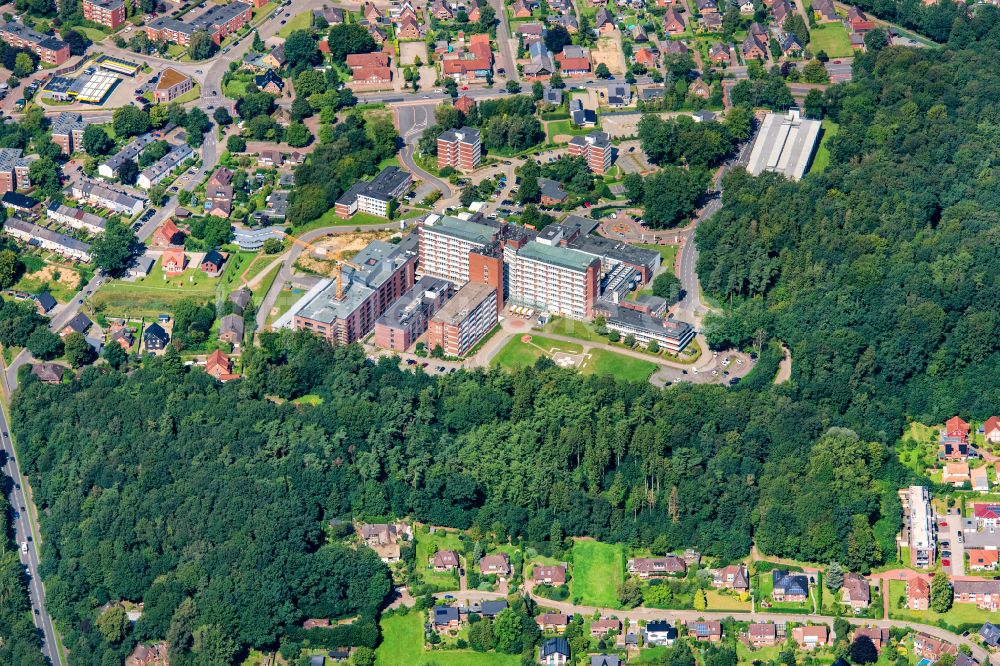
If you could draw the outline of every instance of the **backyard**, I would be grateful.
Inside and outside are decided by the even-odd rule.
[[[376,651],[376,666],[398,666],[404,664],[411,666],[428,666],[432,664],[439,666],[516,666],[521,663],[519,655],[474,652],[470,650],[442,650],[431,652],[423,650],[423,616],[418,612],[411,612],[406,615],[396,615],[381,619],[381,626],[383,641]]]
[[[182,275],[169,277],[164,275],[161,261],[157,260],[149,276],[132,282],[122,281],[109,282],[99,289],[89,300],[95,311],[108,315],[148,316],[154,317],[161,313],[170,312],[179,301],[191,297],[206,301],[214,298],[217,290],[222,290],[224,296],[236,288],[235,279],[241,261],[235,260],[227,263],[220,278],[212,278],[203,273],[197,265],[191,265]]]
[[[942,614],[931,610],[921,611],[902,610],[897,607],[898,599],[906,597],[906,582],[901,580],[889,580],[889,600],[890,618],[936,625],[940,622],[956,627],[965,624],[973,624],[980,625],[987,621],[1000,624],[1000,611],[991,612],[977,608],[975,604],[965,603],[955,603],[947,612]]]
[[[429,528],[421,526],[416,529],[415,537],[416,541],[416,569],[425,583],[437,587],[441,592],[458,589],[458,580],[457,573],[453,572],[441,573],[435,572],[428,563],[434,552],[441,550],[452,550],[461,555],[462,544],[458,533],[438,529],[431,535]]]
[[[579,539],[574,542],[573,551],[574,568],[571,583],[571,597],[584,605],[616,608],[620,606],[616,591],[623,581],[625,565],[624,546],[620,544],[607,544],[596,541]]]
[[[837,22],[818,25],[811,30],[809,48],[814,54],[823,51],[831,58],[849,57],[853,53],[847,28],[841,23]]]

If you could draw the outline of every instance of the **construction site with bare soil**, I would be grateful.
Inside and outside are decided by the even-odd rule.
[[[298,257],[294,265],[296,269],[306,273],[328,277],[332,277],[338,274],[337,266],[339,262],[349,260],[374,240],[385,240],[391,237],[396,232],[390,231],[366,231],[338,234],[324,237],[309,243],[309,248]]]

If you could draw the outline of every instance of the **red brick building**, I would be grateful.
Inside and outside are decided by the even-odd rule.
[[[68,44],[57,38],[41,34],[19,23],[10,22],[0,26],[0,38],[9,45],[16,48],[24,48],[37,54],[42,62],[51,65],[61,65],[71,57],[70,49]]]
[[[457,130],[448,130],[439,135],[437,142],[437,163],[439,169],[449,166],[455,169],[463,171],[471,171],[479,165],[481,158],[481,136],[478,129],[464,127]]]
[[[463,356],[487,333],[495,326],[498,320],[497,290],[489,285],[473,282],[469,282],[457,292],[453,298],[441,309],[429,323],[428,330],[427,346],[432,351],[440,346],[447,356]]]
[[[593,132],[586,136],[575,136],[569,141],[568,152],[570,156],[579,156],[585,159],[591,171],[597,175],[604,175],[611,166],[613,154],[613,146],[605,132]]]
[[[114,29],[125,22],[126,16],[125,5],[124,0],[83,0],[83,14],[85,19],[105,26],[109,28]]]

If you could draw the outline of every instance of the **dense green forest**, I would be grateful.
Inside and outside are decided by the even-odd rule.
[[[34,625],[28,600],[27,583],[14,537],[13,510],[7,499],[14,481],[0,472],[0,640],[0,666],[41,666],[46,663],[40,649],[39,639]],[[0,451],[0,462],[4,461],[4,454]]]
[[[749,551],[757,507],[791,470],[807,467],[809,452],[834,417],[765,384],[763,391],[734,391],[715,386],[690,386],[663,392],[651,386],[578,375],[545,362],[516,374],[477,371],[437,377],[403,371],[390,358],[373,365],[356,346],[335,349],[307,334],[265,334],[261,347],[246,351],[245,379],[221,385],[172,353],[126,373],[91,366],[72,384],[48,386],[27,377],[14,408],[24,470],[36,480],[36,497],[44,513],[44,563],[50,608],[63,623],[74,663],[101,664],[120,659],[136,639],[168,638],[183,662],[206,658],[199,632],[229,639],[207,643],[228,657],[245,647],[280,645],[305,617],[372,616],[389,591],[388,570],[369,553],[350,550],[333,537],[326,523],[335,518],[407,515],[428,523],[480,530],[500,540],[521,540],[547,553],[555,522],[566,536],[589,535],[604,540],[675,547],[693,546],[728,561]],[[801,501],[802,520],[837,538],[825,540],[817,558],[850,561],[846,543],[853,534],[881,519],[879,498],[893,493],[885,443],[861,443],[848,431],[826,435],[873,453],[865,474],[842,480],[829,470],[854,463],[849,449],[827,445],[823,459],[812,463],[807,492],[827,496],[837,509]],[[131,634],[112,641],[93,625],[102,605],[122,599],[145,602],[145,612]],[[757,538],[781,541],[787,528],[765,511]],[[285,401],[309,393],[322,399],[316,407],[297,407]],[[857,562],[862,568],[879,561],[881,544]],[[864,496],[864,503],[838,498]]]
[[[794,397],[815,404],[824,412],[844,415],[844,421],[868,439],[892,440],[906,416],[932,424],[956,413],[981,419],[995,412],[1000,401],[1000,274],[997,163],[1000,158],[996,129],[1000,116],[995,103],[1000,81],[995,65],[1000,34],[1000,11],[984,7],[972,24],[956,23],[952,37],[963,49],[887,49],[855,60],[854,82],[827,90],[823,113],[840,127],[830,142],[831,165],[795,184],[771,174],[754,179],[741,170],[730,173],[725,183],[723,212],[698,228],[699,270],[704,288],[733,306],[730,314],[711,325],[710,339],[716,343],[747,343],[761,331],[785,341],[793,357]]]

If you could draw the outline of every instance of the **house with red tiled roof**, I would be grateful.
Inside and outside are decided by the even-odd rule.
[[[634,52],[633,57],[635,63],[644,65],[648,67],[655,67],[657,64],[657,57],[653,49],[647,47],[643,47],[638,49]]]
[[[882,648],[888,644],[890,637],[890,630],[887,628],[871,627],[859,627],[854,630],[853,634],[854,640],[861,636],[868,637],[872,642],[877,652],[881,652]]]
[[[936,661],[946,654],[956,654],[957,650],[955,646],[947,642],[930,636],[921,632],[917,632],[913,638],[913,648],[916,656],[921,657],[930,662]]]
[[[930,583],[928,578],[921,576],[913,576],[908,580],[906,590],[906,605],[909,610],[927,610],[929,607],[930,591]]]
[[[686,26],[684,21],[680,14],[675,9],[671,8],[664,14],[663,21],[663,28],[668,34],[675,35],[684,33],[686,29]]]
[[[609,632],[621,630],[622,624],[620,620],[613,618],[602,618],[602,619],[592,621],[590,628],[591,637],[596,638],[600,638],[606,636]]]
[[[555,56],[555,60],[560,64],[560,72],[563,77],[586,76],[591,70],[590,61],[587,50],[582,47],[573,45],[568,45],[564,47],[563,51]]]
[[[847,13],[846,23],[852,32],[862,34],[875,28],[874,22],[865,15],[863,11],[854,6],[850,6]]]
[[[968,549],[965,551],[969,561],[969,569],[972,571],[992,571],[997,569],[998,563],[998,558],[1000,558],[1000,551],[981,549]]]
[[[712,62],[716,64],[727,64],[731,62],[731,58],[730,47],[720,42],[716,42],[709,48],[709,57]]]
[[[957,415],[946,421],[944,430],[946,435],[954,437],[958,437],[967,438],[970,431],[970,424]]]
[[[535,583],[555,586],[564,585],[566,582],[567,568],[565,564],[553,565],[549,566],[539,565],[534,566],[532,573],[532,579]]]
[[[996,416],[990,416],[985,422],[982,428],[982,432],[987,442],[994,443],[1000,443],[1000,419]]]
[[[493,56],[489,41],[489,36],[485,34],[477,34],[470,37],[467,49],[461,49],[442,55],[441,67],[444,74],[453,78],[459,83],[473,82],[487,79],[492,71],[493,63]]]
[[[766,623],[750,623],[748,629],[747,638],[750,644],[754,647],[774,646],[777,642],[777,638],[776,625],[770,621]]]
[[[973,503],[973,515],[977,523],[977,526],[981,528],[995,528],[1000,526],[1000,503]]]
[[[396,32],[399,39],[410,40],[417,40],[422,38],[423,33],[419,24],[416,18],[412,16],[405,16],[400,19]]]
[[[233,374],[232,369],[231,360],[225,353],[220,350],[215,350],[207,357],[205,369],[206,373],[223,382],[238,378],[239,374]]]
[[[571,619],[569,615],[559,613],[549,612],[540,615],[535,618],[538,626],[541,631],[556,632],[564,632]]]
[[[184,241],[184,235],[171,219],[167,219],[157,228],[153,235],[153,242],[157,245],[182,245]]]
[[[949,462],[944,467],[942,478],[942,483],[949,484],[957,487],[970,482],[970,468],[968,462]]]
[[[164,274],[170,276],[178,275],[184,272],[187,264],[187,259],[183,249],[177,248],[171,248],[164,251],[162,255],[162,265]]]
[[[455,100],[453,106],[467,116],[476,105],[476,102],[470,97],[466,95],[462,95]]]
[[[795,627],[792,631],[792,637],[801,648],[811,650],[827,645],[829,641],[829,627],[825,624],[821,625],[812,625]]]

